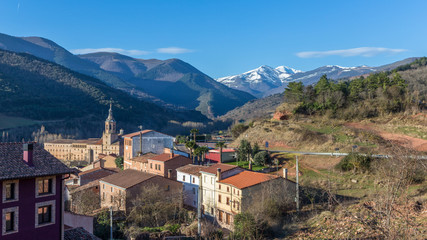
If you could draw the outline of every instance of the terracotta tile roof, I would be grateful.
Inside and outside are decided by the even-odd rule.
[[[53,175],[66,174],[71,173],[74,171],[68,167],[53,156],[47,151],[43,149],[40,145],[33,143],[33,166],[29,166],[23,159],[23,143],[0,143],[0,180],[42,176]]]
[[[229,148],[225,149],[222,150],[223,153],[230,152],[237,152],[233,149]],[[214,150],[210,150],[209,152],[214,153],[220,153],[220,150],[218,149],[212,149]]]
[[[144,130],[128,134],[122,136],[123,138],[128,137],[133,138],[131,137],[139,136],[140,133],[142,133],[142,135],[143,135],[150,132],[156,132],[158,131],[150,130],[146,129],[148,130]],[[169,135],[168,135],[164,133],[161,133],[162,134],[170,137],[174,137]],[[161,132],[157,132],[159,133]]]
[[[224,183],[229,184],[236,187],[240,189],[242,189],[256,185],[265,182],[278,178],[280,177],[268,174],[249,171],[243,171],[237,174],[219,181],[220,183]]]
[[[164,153],[159,155],[158,155],[154,157],[149,158],[149,160],[161,161],[164,162],[174,160],[190,160],[190,159],[181,155],[175,154],[172,158],[170,153]]]
[[[85,181],[92,181],[100,179],[113,174],[117,173],[117,172],[110,169],[108,169],[99,167],[87,171],[81,172],[80,171],[79,175],[82,179],[83,177]]]
[[[131,137],[138,136],[139,136],[140,133],[143,135],[147,133],[154,131],[152,130],[142,130],[144,131],[140,131],[124,135],[123,134],[123,138],[128,137],[133,138]]]
[[[217,163],[219,164],[216,164],[212,165],[207,168],[202,170],[202,172],[205,172],[215,174],[217,173],[217,169],[220,168],[222,173],[230,170],[233,169],[237,168],[238,166],[227,164]]]
[[[131,159],[130,160],[130,161],[134,161],[143,163],[147,163],[148,161],[148,159],[152,158],[158,155],[153,153],[149,152],[151,153],[147,153],[140,156],[135,157]]]
[[[64,231],[64,240],[101,240],[101,239],[92,234],[87,231],[82,227],[76,227],[78,228],[66,229]]]
[[[199,174],[200,176],[200,171],[204,170],[204,169],[208,168],[208,166],[198,165],[189,164],[184,166],[183,166],[176,169],[176,171],[177,171],[189,174],[198,176]]]
[[[156,177],[159,175],[152,174],[131,169],[127,169],[120,172],[106,177],[99,180],[119,187],[125,188],[126,189],[145,181],[151,178]]]

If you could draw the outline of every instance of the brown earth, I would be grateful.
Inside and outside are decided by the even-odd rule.
[[[411,137],[406,135],[400,134],[391,133],[376,129],[373,125],[369,125],[358,123],[345,123],[344,125],[348,127],[353,128],[364,130],[366,130],[374,132],[386,140],[396,143],[407,148],[409,148],[418,151],[427,152],[427,140]]]

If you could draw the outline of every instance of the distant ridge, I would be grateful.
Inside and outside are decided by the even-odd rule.
[[[0,33],[0,49],[30,54],[61,65],[70,69],[99,79],[113,87],[127,92],[136,97],[175,109],[195,109],[210,117],[221,115],[234,108],[242,105],[255,97],[248,93],[233,89],[219,83],[184,61],[177,59],[160,60],[154,59],[145,60],[133,58],[116,53],[107,53],[103,52],[83,55],[74,55],[51,40],[39,37],[15,37]]]

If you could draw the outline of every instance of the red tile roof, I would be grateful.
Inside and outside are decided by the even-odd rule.
[[[161,154],[151,158],[148,159],[151,160],[160,161],[164,162],[172,160],[188,160],[190,159],[181,155],[175,154],[172,158],[170,153],[164,153],[162,154]]]
[[[147,133],[154,131],[152,130],[142,130],[144,131],[140,131],[132,133],[131,133],[124,135],[123,134],[123,138],[125,137],[129,137],[131,138],[135,136],[137,136],[141,133],[143,135]]]
[[[183,166],[176,169],[176,171],[182,172],[185,173],[192,175],[200,175],[200,171],[204,170],[204,169],[208,168],[208,166],[198,165],[197,165],[190,164]]]
[[[238,188],[241,189],[247,188],[261,183],[269,181],[280,177],[268,174],[249,171],[244,171],[237,174],[219,181],[221,183],[229,184]]]
[[[134,161],[144,163],[148,162],[148,159],[152,158],[158,155],[153,153],[149,152],[151,153],[147,153],[140,156],[135,157],[131,159],[130,160],[130,161]]]
[[[237,168],[238,166],[227,164],[217,163],[219,164],[216,164],[212,165],[207,168],[202,170],[202,172],[205,172],[215,174],[217,173],[217,169],[220,168],[222,173],[233,169]]]

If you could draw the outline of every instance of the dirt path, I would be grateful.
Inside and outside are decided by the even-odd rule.
[[[347,124],[343,124],[348,127],[353,128],[372,131],[374,132],[386,140],[394,142],[402,146],[413,149],[419,151],[426,151],[427,153],[427,140],[416,138],[401,134],[396,134],[383,131],[377,129],[373,126],[371,125],[367,125],[359,123],[345,123]]]

